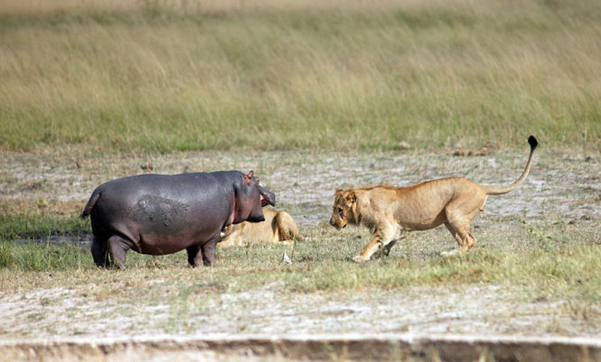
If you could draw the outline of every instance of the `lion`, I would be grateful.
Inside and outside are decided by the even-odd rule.
[[[286,212],[273,209],[264,208],[263,210],[265,221],[257,223],[244,222],[227,227],[224,232],[221,240],[218,246],[241,246],[257,244],[279,243],[290,244],[295,240],[302,240],[298,227],[291,215]]]
[[[491,187],[480,185],[465,178],[459,177],[446,178],[428,181],[407,187],[396,187],[386,184],[370,187],[337,189],[330,224],[340,231],[348,224],[365,226],[371,230],[372,237],[359,254],[352,259],[357,262],[368,261],[380,247],[386,256],[399,239],[403,230],[428,230],[444,224],[458,243],[460,252],[467,251],[475,246],[477,241],[472,233],[470,223],[479,211],[484,211],[484,205],[488,196],[505,194],[517,188],[527,178],[538,142],[534,136],[530,136],[528,140],[531,150],[525,169],[519,178],[511,184],[503,187]]]

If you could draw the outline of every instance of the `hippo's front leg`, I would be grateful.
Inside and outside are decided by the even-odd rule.
[[[188,260],[189,264],[193,267],[200,266],[203,260],[203,254],[201,250],[201,247],[197,245],[194,245],[187,248],[186,249],[188,256]]]
[[[205,266],[211,266],[213,263],[215,259],[215,252],[217,243],[220,241],[220,234],[218,234],[218,235],[206,243],[201,246],[202,250],[203,262]]]

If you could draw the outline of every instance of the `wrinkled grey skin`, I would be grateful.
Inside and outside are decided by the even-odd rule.
[[[186,248],[189,263],[193,266],[213,264],[215,257],[215,247],[220,238],[220,233],[224,227],[245,221],[254,222],[264,221],[262,207],[268,204],[275,205],[275,195],[261,186],[252,171],[246,175],[238,171],[221,171],[209,173],[191,173],[176,175],[147,174],[117,179],[104,183],[94,190],[81,216],[85,217],[89,215],[94,236],[91,249],[96,266],[109,267],[111,262],[119,267],[125,267],[125,254],[130,249],[143,254],[159,255],[175,253]]]

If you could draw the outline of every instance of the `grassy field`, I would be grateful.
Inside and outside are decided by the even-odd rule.
[[[515,232],[506,232],[499,238],[492,232],[480,232],[486,243],[470,253],[447,257],[441,255],[441,251],[453,249],[453,242],[443,229],[428,233],[411,234],[410,239],[394,250],[393,256],[363,265],[354,264],[350,258],[357,254],[369,238],[361,229],[345,230],[345,234],[336,234],[324,226],[305,228],[305,235],[311,240],[293,247],[272,245],[249,247],[223,248],[219,250],[218,266],[209,271],[205,267],[198,271],[182,270],[181,274],[190,273],[204,279],[200,284],[208,284],[219,292],[237,292],[259,289],[276,281],[282,282],[283,292],[305,293],[324,292],[330,293],[373,290],[395,290],[419,286],[431,287],[467,284],[521,286],[527,297],[537,293],[551,299],[568,299],[587,304],[601,303],[598,291],[601,286],[601,273],[598,267],[601,251],[595,224],[585,223],[579,227],[584,229],[532,224]],[[89,248],[71,244],[35,243],[18,244],[0,241],[0,272],[3,276],[2,288],[6,291],[40,287],[49,288],[93,281],[103,284],[117,278],[146,278],[156,273],[153,269],[177,270],[186,265],[185,253],[155,258],[130,252],[128,258],[129,272],[101,272],[94,266]],[[284,251],[294,262],[290,265],[280,265]],[[9,275],[30,276],[10,280]],[[581,234],[579,240],[570,240],[575,233]],[[46,278],[48,272],[54,275],[50,283]]]
[[[598,261],[601,256],[599,214],[599,160],[544,153],[536,156],[532,174],[516,192],[488,199],[486,212],[476,218],[473,230],[480,243],[468,254],[447,257],[442,254],[457,247],[445,228],[412,233],[394,249],[390,256],[360,266],[351,261],[370,237],[366,229],[348,228],[339,232],[327,224],[335,187],[355,183],[360,185],[387,182],[404,185],[439,176],[462,175],[487,185],[505,184],[516,177],[525,161],[525,154],[503,153],[485,157],[469,157],[367,152],[353,154],[281,153],[242,154],[204,153],[93,156],[80,165],[69,155],[48,156],[47,162],[39,156],[12,154],[0,174],[7,175],[9,170],[21,169],[22,175],[4,182],[2,186],[12,196],[1,199],[0,258],[1,288],[9,295],[23,293],[28,290],[62,288],[85,289],[89,282],[102,287],[93,295],[107,299],[115,290],[115,280],[127,280],[131,290],[114,298],[137,298],[151,280],[160,280],[165,293],[176,299],[181,293],[234,294],[272,288],[286,296],[301,294],[306,295],[409,291],[415,288],[451,288],[459,286],[499,286],[513,291],[512,298],[521,301],[541,300],[568,303],[569,314],[594,326],[601,319],[599,292],[601,277]],[[139,166],[150,163],[160,173],[176,173],[194,164],[201,170],[231,168],[246,169],[254,163],[261,178],[278,196],[278,207],[290,212],[300,225],[306,241],[292,247],[283,245],[219,249],[217,264],[214,268],[188,269],[184,253],[155,258],[128,252],[128,269],[124,271],[100,271],[94,267],[88,245],[79,245],[90,231],[89,221],[77,218],[91,189],[102,180],[143,171]],[[46,164],[45,177],[33,184],[29,181],[37,172],[38,164]],[[291,257],[292,265],[280,265],[284,251]],[[155,302],[161,298],[154,294],[144,302]],[[340,174],[351,175],[340,179]],[[137,285],[135,280],[146,280]]]
[[[520,146],[525,134],[536,134],[553,149],[601,150],[601,64],[601,4],[595,0],[552,1],[391,1],[359,2],[337,1],[204,1],[200,0],[86,1],[61,0],[49,2],[1,0],[0,11],[0,151],[32,151],[69,147],[87,150],[146,151],[226,150],[233,149],[274,150],[317,148],[330,150],[395,149],[402,140],[421,150],[441,149],[445,144],[461,143],[473,147],[492,142],[505,149]]]

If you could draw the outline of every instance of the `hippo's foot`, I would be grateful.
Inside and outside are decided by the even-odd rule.
[[[194,267],[199,266],[203,264],[203,254],[200,246],[196,245],[194,245],[187,248],[186,249],[188,256],[188,261],[190,265],[190,266]]]
[[[221,239],[219,238],[215,238],[208,242],[203,245],[202,246],[203,261],[203,265],[207,266],[211,266],[214,264],[215,258],[215,254],[217,242]]]
[[[215,260],[215,255],[216,245],[220,238],[218,233],[218,237],[202,245],[193,245],[185,249],[187,250],[188,256],[188,261],[191,266],[194,267],[202,265],[207,266],[212,266]]]

